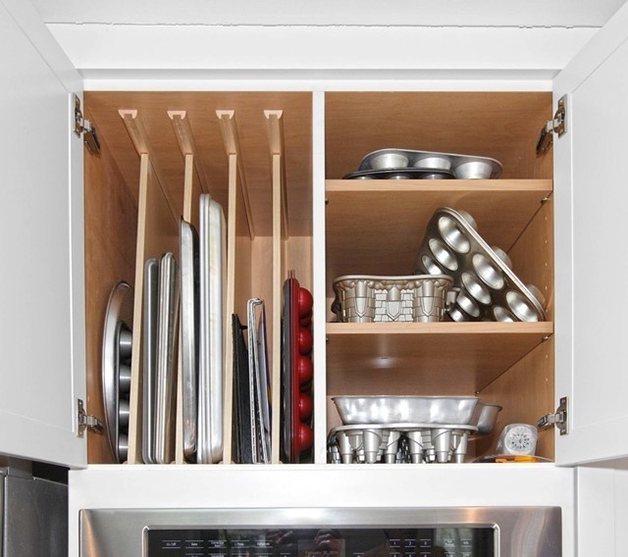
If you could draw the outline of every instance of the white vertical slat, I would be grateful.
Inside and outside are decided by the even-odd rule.
[[[312,117],[313,135],[313,242],[312,250],[313,264],[313,358],[314,380],[314,463],[326,463],[327,418],[326,395],[326,283],[326,256],[325,251],[326,241],[325,218],[325,99],[323,90],[313,91],[313,113]]]

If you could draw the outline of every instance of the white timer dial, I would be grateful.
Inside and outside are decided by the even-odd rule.
[[[512,424],[505,427],[500,436],[497,446],[497,452],[510,455],[534,455],[536,449],[537,435],[537,430],[534,426],[526,424]]]

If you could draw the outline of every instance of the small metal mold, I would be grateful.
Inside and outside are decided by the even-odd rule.
[[[534,322],[538,321],[538,315],[536,310],[525,296],[519,292],[515,291],[509,291],[506,295],[507,302],[510,309],[519,320],[529,322]]]
[[[410,174],[404,173],[394,173],[387,176],[386,179],[391,180],[404,180],[411,179],[414,177]]]
[[[444,170],[448,171],[451,169],[452,163],[451,159],[447,157],[443,156],[433,155],[418,156],[413,165],[416,169],[417,168],[440,170]]]
[[[458,295],[456,299],[456,302],[461,309],[467,314],[478,319],[480,315],[480,309],[478,305],[472,297],[463,289]]]
[[[502,249],[498,247],[494,246],[491,247],[491,248],[496,256],[510,269],[512,269],[512,261],[507,253]]]
[[[118,450],[119,462],[123,463],[127,460],[128,454],[128,435],[124,433],[120,433],[118,437]]]
[[[129,420],[129,401],[125,399],[120,399],[118,407],[118,413],[119,427],[127,429]]]
[[[455,251],[462,254],[468,253],[470,249],[470,243],[464,232],[453,219],[447,216],[442,216],[438,221],[438,225],[439,231],[444,241]]]
[[[437,262],[428,255],[424,255],[422,258],[422,262],[429,274],[434,275],[438,275],[442,274],[443,270],[438,266]]]
[[[461,322],[468,321],[469,319],[465,312],[457,305],[449,310],[448,314],[452,321],[457,322]]]
[[[131,380],[131,367],[124,364],[120,366],[119,375],[119,393],[124,396],[130,392]]]
[[[382,153],[371,158],[369,162],[370,168],[376,170],[386,170],[391,169],[406,168],[409,163],[408,157],[400,153],[392,152],[388,152],[386,153]]]
[[[482,254],[477,253],[473,255],[472,261],[473,267],[478,276],[486,285],[495,290],[501,290],[504,286],[505,282],[503,273],[501,271],[489,258]]]
[[[485,305],[489,305],[491,302],[491,296],[489,290],[479,281],[475,277],[472,273],[464,272],[461,277],[462,283],[470,295],[479,302]]]
[[[540,289],[535,286],[536,285],[531,284],[527,284],[526,286],[530,293],[538,302],[542,307],[545,307],[546,301],[544,296]]]
[[[429,239],[429,246],[430,250],[438,262],[450,271],[454,271],[458,269],[458,265],[457,258],[443,242],[435,238]]]
[[[464,162],[458,165],[454,169],[454,174],[457,179],[490,179],[493,173],[493,165],[491,162],[482,160],[472,160],[470,161]]]
[[[493,315],[496,321],[501,322],[513,322],[517,321],[516,317],[508,310],[501,306],[498,305],[493,307],[492,312],[493,310]]]

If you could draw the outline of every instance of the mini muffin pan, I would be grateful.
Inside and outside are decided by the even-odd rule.
[[[497,178],[501,175],[502,167],[500,162],[492,158],[475,156],[446,153],[389,148],[375,151],[368,154],[361,161],[358,172],[375,171],[397,174],[417,170],[439,174],[452,173],[456,179],[486,179]],[[346,177],[358,177],[349,175]]]
[[[443,320],[448,303],[453,302],[449,295],[453,284],[453,279],[446,275],[437,275],[422,275],[396,276],[345,275],[337,278],[333,284],[336,297],[331,307],[340,322],[354,322],[358,323],[375,322],[435,322]]]
[[[532,322],[545,320],[544,301],[542,294],[534,285],[525,285],[510,268],[510,261],[505,253],[498,248],[491,248],[476,230],[475,222],[467,213],[448,208],[441,208],[435,212],[427,226],[425,236],[417,258],[416,271],[439,275],[445,273],[453,277],[455,286],[460,288],[455,304],[447,311],[453,321],[525,321]]]
[[[407,424],[369,424],[342,426],[332,429],[328,437],[328,462],[346,464],[359,463],[374,464],[380,462],[391,464],[404,463],[464,463],[470,434],[477,432],[477,427],[468,425],[445,424],[439,425],[421,423]]]

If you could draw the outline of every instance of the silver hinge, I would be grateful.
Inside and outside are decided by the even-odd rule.
[[[84,143],[88,150],[93,154],[98,154],[100,151],[100,142],[97,135],[96,129],[90,121],[83,116],[80,98],[74,93],[74,133],[79,137],[83,136]]]
[[[95,417],[86,414],[84,406],[84,401],[81,399],[77,399],[77,422],[78,426],[77,433],[77,437],[83,437],[86,429],[97,432],[103,432],[103,425],[102,421]]]
[[[554,119],[548,121],[541,131],[536,148],[537,155],[545,154],[551,147],[553,143],[553,134],[557,134],[559,138],[566,133],[566,96],[562,96],[558,101],[558,106],[553,118]]]
[[[555,413],[542,416],[537,422],[537,427],[540,429],[547,429],[553,426],[557,427],[561,435],[567,435],[568,407],[568,401],[567,397],[562,397],[560,400],[560,404]]]

